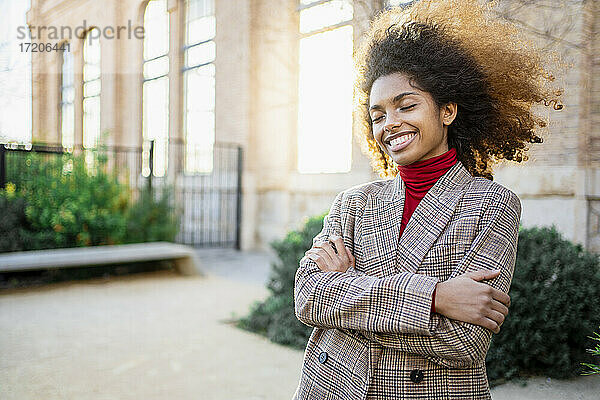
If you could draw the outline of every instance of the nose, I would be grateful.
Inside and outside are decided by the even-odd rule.
[[[390,132],[396,128],[400,127],[402,123],[402,121],[397,117],[396,113],[392,112],[391,112],[389,113],[388,113],[386,118],[386,122],[384,126],[384,131],[389,133]]]

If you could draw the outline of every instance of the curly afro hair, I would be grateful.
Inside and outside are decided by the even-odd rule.
[[[383,177],[396,176],[397,167],[390,157],[379,147],[373,136],[372,123],[368,110],[370,92],[374,81],[383,76],[398,72],[408,75],[411,85],[431,94],[438,107],[453,101],[458,107],[457,117],[448,128],[448,146],[457,150],[457,157],[473,176],[481,176],[493,181],[492,166],[503,159],[518,162],[527,161],[527,143],[543,143],[543,138],[537,135],[548,125],[545,119],[534,113],[533,108],[538,102],[557,111],[563,107],[558,98],[563,94],[563,88],[551,87],[555,77],[543,66],[549,59],[520,35],[515,26],[490,16],[493,4],[484,5],[475,0],[420,0],[407,7],[394,7],[375,16],[356,55],[357,75],[357,108],[365,127],[360,136],[364,152],[370,156],[373,168]]]

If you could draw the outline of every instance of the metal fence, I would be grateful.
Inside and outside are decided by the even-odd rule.
[[[39,144],[30,145],[0,144],[0,188],[5,188],[7,181],[16,184],[32,178],[33,173],[40,174],[39,168],[34,170],[31,164],[31,154],[36,154],[38,158],[47,161],[67,154],[80,155],[93,167],[95,157],[104,157],[106,162],[101,164],[104,171],[117,173],[120,182],[129,184],[130,190],[130,200],[134,202],[144,185],[155,188],[172,187],[175,209],[181,217],[180,230],[176,238],[176,242],[197,247],[229,247],[240,248],[241,186],[242,149],[238,144],[216,143],[207,150],[206,146],[196,148],[178,141],[160,142],[148,141],[141,147],[103,146],[96,150],[85,149],[81,146],[67,149],[59,145]],[[44,170],[45,174],[65,174],[69,171]],[[46,163],[51,166],[56,164]]]

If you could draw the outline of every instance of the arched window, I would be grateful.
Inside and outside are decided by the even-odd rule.
[[[101,60],[100,37],[100,30],[96,27],[88,31],[84,40],[83,51],[83,144],[85,148],[94,148],[99,144],[100,138],[100,129],[101,103],[100,99],[101,93]]]
[[[299,81],[298,127],[298,171],[302,173],[343,172],[350,172],[352,151],[353,55],[353,7],[352,0],[300,0],[299,8],[300,14]]]
[[[147,5],[144,14],[143,89],[143,117],[142,126],[144,143],[154,139],[153,176],[164,176],[166,172],[168,159],[169,117],[169,80],[168,76],[169,70],[169,17],[166,0],[150,0]],[[146,157],[143,168],[145,176],[149,174],[149,167],[148,158]]]
[[[215,61],[216,48],[214,40],[216,28],[214,9],[214,0],[186,0],[186,32],[184,50],[185,61],[184,68],[184,127],[186,146],[185,173],[210,173],[213,168],[213,147],[215,136]]]
[[[66,49],[60,53],[61,61],[61,79],[60,102],[60,123],[61,141],[63,147],[72,147],[74,143],[74,68],[73,53]],[[66,47],[67,43],[63,43],[60,47]]]

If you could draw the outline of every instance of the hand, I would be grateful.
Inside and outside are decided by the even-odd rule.
[[[467,272],[459,276],[437,284],[435,302],[436,312],[453,319],[479,325],[497,334],[507,314],[510,303],[510,297],[505,293],[479,281],[495,278],[500,274],[499,270],[490,271],[486,270]]]
[[[309,259],[313,260],[322,271],[330,271],[345,272],[350,266],[354,268],[355,264],[355,259],[351,253],[350,250],[345,247],[342,239],[340,236],[330,235],[329,241],[316,244],[304,253]]]

